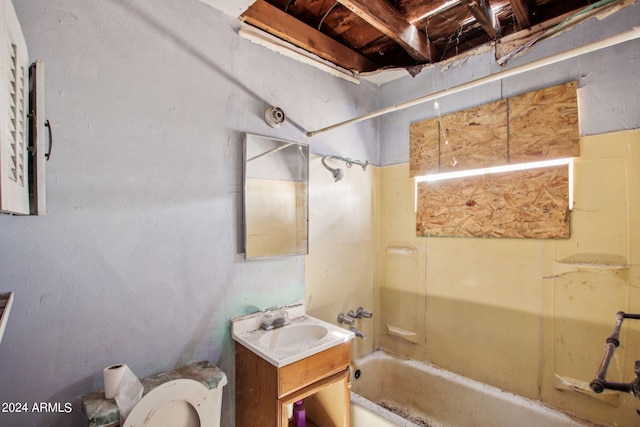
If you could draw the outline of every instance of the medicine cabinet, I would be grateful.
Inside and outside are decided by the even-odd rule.
[[[246,258],[257,258],[308,254],[308,186],[309,150],[308,145],[254,134],[246,134],[244,142],[244,250]]]

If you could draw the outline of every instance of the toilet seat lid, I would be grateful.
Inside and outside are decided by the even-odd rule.
[[[214,421],[218,415],[211,407],[211,401],[210,390],[200,382],[190,379],[176,379],[162,384],[154,388],[141,399],[134,407],[126,419],[123,427],[139,427],[146,426],[146,424],[158,410],[166,404],[176,401],[184,401],[190,404],[198,415],[201,426],[215,425]]]

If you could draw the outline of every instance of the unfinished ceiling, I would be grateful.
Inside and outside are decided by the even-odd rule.
[[[367,73],[390,68],[404,68],[414,75],[426,64],[437,63],[481,47],[496,44],[496,57],[501,46],[505,52],[511,51],[571,18],[573,22],[606,8],[617,7],[630,1],[614,0],[591,1],[587,0],[257,0],[239,17],[243,21],[340,67],[358,73]]]

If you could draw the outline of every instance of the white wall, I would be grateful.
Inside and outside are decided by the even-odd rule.
[[[265,124],[262,117],[266,105],[279,105],[301,128],[313,129],[376,109],[376,87],[349,83],[250,43],[237,35],[238,21],[196,0],[49,0],[15,0],[15,6],[33,59],[43,59],[46,66],[46,114],[54,130],[53,154],[47,165],[48,215],[44,217],[0,217],[0,292],[15,291],[15,302],[0,350],[0,402],[73,402],[72,414],[0,414],[0,426],[83,426],[78,396],[102,388],[102,369],[113,363],[126,363],[141,377],[203,359],[219,365],[231,377],[224,396],[224,426],[233,426],[233,350],[228,321],[235,316],[304,299],[305,257],[296,257],[246,262],[240,253],[242,132],[265,134],[309,143],[302,131],[288,123],[276,131]],[[376,123],[370,122],[313,138],[311,152],[338,154],[380,162]]]

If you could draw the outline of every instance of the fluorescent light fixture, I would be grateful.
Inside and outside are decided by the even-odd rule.
[[[414,211],[417,211],[417,187],[419,182],[434,182],[452,179],[479,176],[506,172],[528,170],[555,166],[568,165],[569,170],[568,175],[569,210],[573,210],[574,200],[573,188],[574,186],[574,158],[562,158],[557,159],[534,162],[504,165],[492,167],[455,171],[419,176],[415,178],[415,202]]]
[[[569,210],[572,211],[574,206],[574,159],[570,159],[568,165],[569,170],[568,171],[568,199],[569,197],[568,206]]]
[[[572,158],[564,158],[560,159],[556,159],[534,162],[504,165],[491,167],[456,171],[432,174],[416,177],[416,182],[432,182],[450,179],[461,178],[491,174],[540,168],[564,165],[568,165],[572,162]]]

